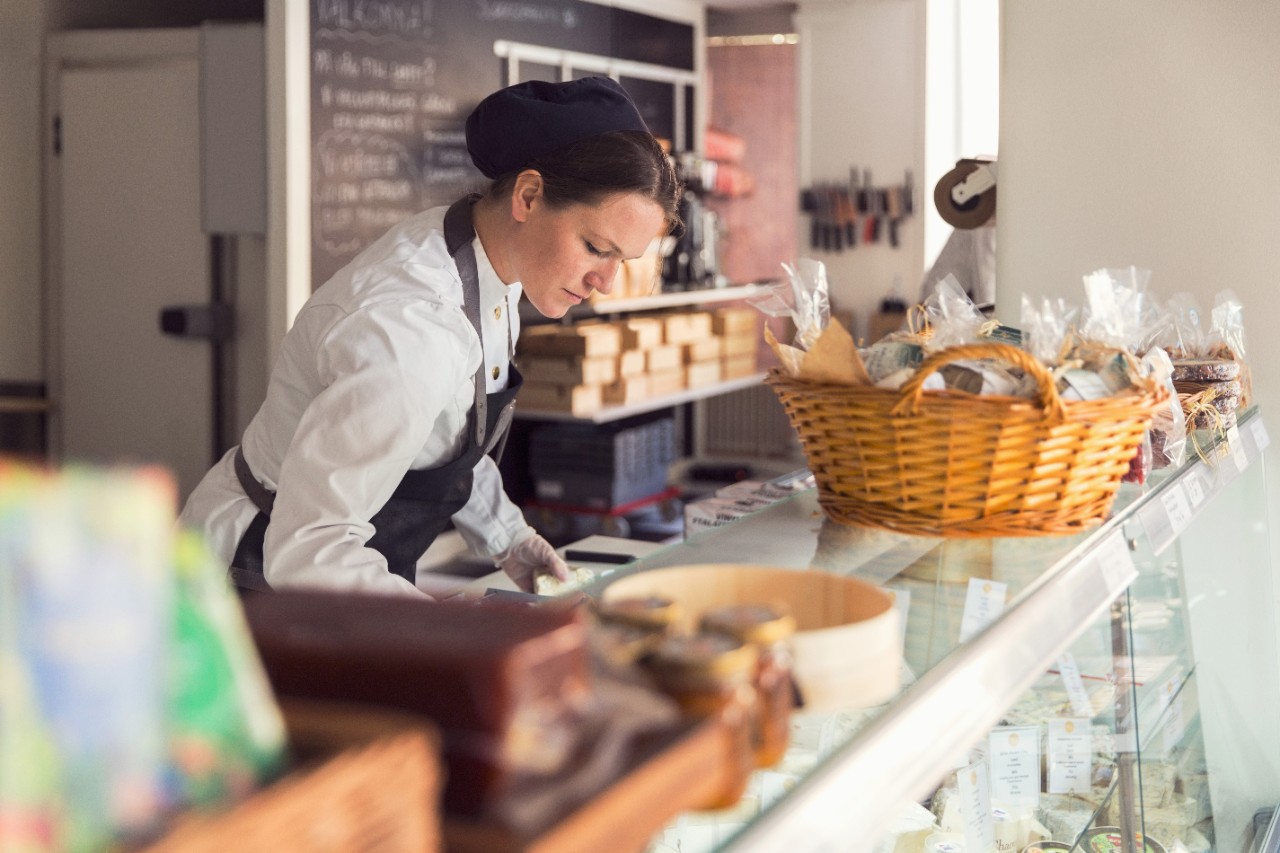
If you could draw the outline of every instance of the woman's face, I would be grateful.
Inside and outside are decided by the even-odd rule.
[[[664,224],[663,210],[654,200],[632,193],[610,195],[597,205],[577,204],[561,209],[549,207],[539,190],[524,200],[523,219],[516,238],[515,262],[517,275],[529,300],[545,317],[557,318],[589,297],[594,289],[606,294],[611,291],[622,261],[641,256]]]

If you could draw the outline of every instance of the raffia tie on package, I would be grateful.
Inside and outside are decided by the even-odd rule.
[[[1210,387],[1191,393],[1179,393],[1178,397],[1186,417],[1191,444],[1197,455],[1203,461],[1211,464],[1219,457],[1226,455],[1230,447],[1226,440],[1229,423],[1234,424],[1234,414],[1229,418],[1220,411],[1214,403],[1218,393],[1215,388]],[[1193,426],[1202,422],[1206,424],[1204,428],[1209,434],[1208,442],[1202,442],[1199,429]]]
[[[910,380],[897,391],[859,384],[840,384],[772,371],[766,379],[779,396],[801,440],[826,514],[836,522],[884,528],[907,533],[959,538],[1074,534],[1106,518],[1121,482],[1158,406],[1167,398],[1167,390],[1144,380],[1127,392],[1096,400],[1064,401],[1048,368],[1028,352],[1003,343],[950,346],[928,357]],[[926,377],[953,361],[994,359],[1022,369],[1037,381],[1037,399],[922,389]]]

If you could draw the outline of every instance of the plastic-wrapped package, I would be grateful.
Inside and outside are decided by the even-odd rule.
[[[1149,434],[1152,458],[1150,466],[1154,469],[1180,466],[1186,459],[1186,423],[1173,380],[1173,363],[1163,349],[1155,347],[1148,350],[1142,358],[1141,365],[1144,373],[1169,389],[1169,400],[1154,415]]]
[[[949,274],[936,284],[934,293],[924,302],[923,309],[933,332],[926,340],[926,348],[932,351],[955,345],[975,343],[981,339],[981,331],[988,321],[953,275]]]
[[[1021,322],[1023,347],[1043,363],[1052,366],[1059,364],[1068,346],[1080,310],[1062,298],[1043,298],[1039,307],[1024,295],[1021,302]]]
[[[1084,276],[1086,304],[1081,317],[1080,337],[1085,340],[1112,347],[1134,349],[1140,337],[1144,313],[1145,295],[1151,272],[1134,266],[1122,269],[1101,269]]]
[[[827,325],[830,317],[829,290],[824,263],[808,258],[797,261],[795,266],[784,263],[782,265],[787,274],[787,281],[768,286],[763,294],[749,297],[747,301],[766,315],[776,317],[790,317],[796,328],[794,346],[809,351]]]

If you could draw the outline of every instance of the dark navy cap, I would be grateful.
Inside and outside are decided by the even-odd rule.
[[[649,131],[634,104],[621,86],[608,77],[593,76],[562,83],[531,81],[501,89],[482,100],[468,117],[466,124],[466,144],[473,162],[485,176],[492,179],[520,169],[535,159],[561,146],[589,137],[615,131]]]

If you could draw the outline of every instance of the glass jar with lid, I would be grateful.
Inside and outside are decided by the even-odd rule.
[[[718,718],[725,727],[729,742],[724,781],[719,790],[695,808],[710,809],[726,808],[738,802],[756,765],[751,733],[752,722],[757,715],[757,695],[752,681],[759,655],[756,647],[736,640],[724,634],[698,633],[689,635],[666,637],[655,646],[645,663],[659,688],[676,701],[685,716],[693,718]]]
[[[795,631],[795,620],[780,608],[769,605],[752,603],[722,606],[703,613],[700,627],[707,632],[720,633],[757,648],[759,653],[753,679],[758,695],[757,705],[758,711],[752,734],[757,766],[764,767],[773,765],[781,759],[789,743],[791,711],[795,703],[795,690],[792,675],[792,655],[790,643]]]
[[[668,598],[650,595],[646,596],[624,597],[601,601],[596,607],[597,618],[603,622],[627,624],[643,628],[658,630],[665,634],[674,633],[682,616],[682,610],[677,602]]]

